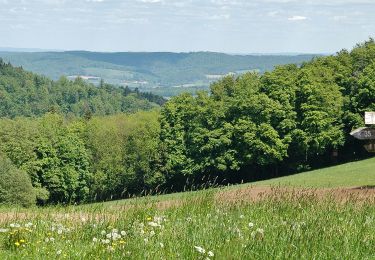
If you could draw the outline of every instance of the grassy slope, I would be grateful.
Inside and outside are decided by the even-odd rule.
[[[270,185],[293,186],[323,188],[346,187],[350,187],[371,186],[375,185],[375,158],[370,159],[336,166],[302,173],[289,176],[271,179],[269,180],[251,183],[251,185],[261,186]]]
[[[191,192],[191,191],[170,194],[155,196],[151,196],[107,202],[105,203],[96,203],[92,205],[105,206],[103,207],[118,205],[150,203],[162,201],[181,199],[189,198],[202,195],[207,192],[215,192],[219,190],[234,189],[239,189],[251,186],[285,186],[309,188],[326,188],[349,187],[375,186],[375,158],[359,161],[321,169],[288,176],[262,181],[230,186],[225,188],[218,188]],[[93,204],[85,205],[82,207],[88,207]]]

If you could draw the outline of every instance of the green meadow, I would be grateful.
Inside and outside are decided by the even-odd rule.
[[[253,184],[233,186],[229,188],[215,188],[202,191],[139,198],[107,203],[100,203],[78,206],[15,209],[3,208],[0,212],[1,219],[0,230],[1,247],[0,259],[191,259],[375,259],[375,212],[374,193],[369,189],[368,198],[363,197],[359,200],[354,196],[342,201],[328,194],[323,197],[317,196],[316,189],[304,190],[280,187],[290,185],[298,187],[341,187],[370,186],[375,184],[375,178],[371,168],[375,161],[372,159]],[[259,199],[249,200],[245,198],[234,200],[227,199],[230,195],[229,191],[245,189],[249,190],[266,185],[278,185]]]

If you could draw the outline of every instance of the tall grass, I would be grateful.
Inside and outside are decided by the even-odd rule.
[[[1,213],[0,236],[1,244],[0,259],[49,259],[53,258],[80,259],[300,259],[375,259],[375,205],[373,200],[359,201],[353,198],[344,203],[330,197],[320,198],[313,193],[287,192],[275,189],[272,194],[260,200],[251,202],[227,200],[222,196],[218,199],[214,191],[207,191],[189,195],[177,200],[165,201],[130,200],[128,204],[95,204],[91,206],[63,207],[30,210],[16,209]]]

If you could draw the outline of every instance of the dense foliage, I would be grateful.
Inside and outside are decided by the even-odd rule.
[[[156,106],[163,103],[163,99],[157,96],[147,93],[140,93],[137,91],[132,91],[128,88],[118,88],[102,82],[99,87],[93,85],[86,82],[79,78],[74,81],[71,81],[63,77],[56,81],[52,81],[47,78],[30,73],[25,71],[21,68],[16,68],[9,64],[4,63],[0,58],[0,117],[31,116],[39,116],[51,111],[78,116],[105,115],[123,112],[131,112],[150,109]]]
[[[18,169],[12,164],[10,160],[5,157],[4,155],[0,154],[0,204],[5,205],[13,205],[30,206],[35,204],[35,191],[33,187],[29,177],[26,172]]]
[[[366,153],[360,143],[348,135],[353,128],[363,125],[363,111],[375,110],[375,42],[371,39],[367,42],[357,45],[351,52],[344,50],[334,56],[320,57],[302,65],[283,65],[263,74],[247,73],[239,77],[229,76],[211,85],[210,92],[200,92],[195,95],[183,94],[168,101],[161,110],[106,116],[117,112],[151,108],[152,104],[139,98],[139,93],[122,94],[130,89],[115,89],[111,85],[103,84],[97,88],[78,80],[71,82],[64,79],[54,82],[2,63],[0,79],[0,115],[9,117],[45,114],[38,118],[0,119],[0,149],[14,165],[29,175],[39,203],[69,203],[122,198],[148,191],[181,190],[189,186],[215,178],[221,182],[235,182],[284,174],[321,166],[340,160],[347,160]],[[80,118],[65,116],[70,114],[84,116]],[[56,106],[50,110],[51,104]],[[339,157],[331,157],[338,153]]]

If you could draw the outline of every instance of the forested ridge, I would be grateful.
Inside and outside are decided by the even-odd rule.
[[[348,51],[343,50],[332,56],[319,57],[300,65],[283,65],[263,74],[247,73],[238,77],[229,76],[211,85],[209,93],[202,91],[195,95],[183,94],[171,99],[159,109],[128,114],[118,114],[116,110],[87,117],[83,109],[73,113],[83,117],[69,117],[59,109],[44,113],[33,113],[42,117],[34,118],[19,117],[12,119],[6,118],[0,119],[0,150],[3,158],[0,163],[7,166],[0,174],[14,176],[16,182],[25,183],[24,188],[32,198],[27,198],[23,204],[28,204],[36,199],[38,203],[69,203],[117,199],[152,191],[156,192],[182,190],[214,180],[220,183],[247,181],[292,173],[337,162],[368,156],[360,143],[349,136],[351,130],[364,124],[363,116],[365,111],[375,111],[375,42],[371,39]],[[0,114],[4,117],[23,116],[21,106],[15,115],[9,115],[1,100]],[[0,195],[0,200],[9,204],[8,196]],[[63,91],[63,86],[56,94]]]
[[[63,77],[56,81],[25,71],[21,67],[17,68],[8,63],[3,62],[0,58],[0,117],[33,116],[40,116],[48,112],[56,112],[73,116],[106,115],[123,112],[132,112],[150,109],[164,103],[163,98],[149,93],[140,93],[136,90],[131,90],[126,87],[118,87],[102,82],[99,87],[90,84],[79,78],[74,81],[71,81]]]

